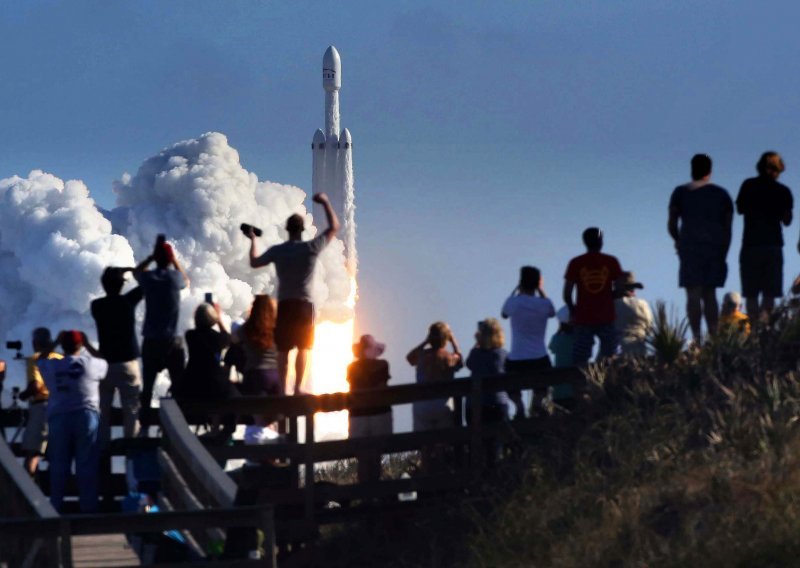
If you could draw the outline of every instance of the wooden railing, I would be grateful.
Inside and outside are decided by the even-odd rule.
[[[60,540],[59,554],[44,563],[35,565],[54,567],[72,567],[71,536],[131,533],[155,533],[171,530],[204,530],[210,527],[260,527],[272,525],[272,509],[267,506],[254,506],[195,511],[165,512],[146,514],[139,513],[65,516],[48,518],[32,518],[0,520],[0,542],[29,538],[34,533],[36,538],[48,541]],[[254,560],[229,560],[217,562],[205,561],[202,566],[260,566],[275,567],[274,558],[269,558]],[[24,566],[22,563],[9,562],[11,566]]]
[[[58,514],[52,506],[47,498],[26,472],[3,439],[0,438],[0,499],[0,519],[32,519],[43,522],[58,521]],[[25,532],[10,538],[0,524],[0,563],[5,562],[10,566],[55,566],[59,563],[58,533],[50,536],[35,532]]]
[[[346,520],[347,511],[337,510],[339,514],[326,511],[321,519],[319,503],[329,500],[342,502],[392,496],[407,492],[457,491],[478,481],[484,471],[485,445],[488,439],[513,437],[522,432],[528,433],[560,423],[563,419],[555,418],[496,424],[484,424],[481,411],[484,394],[516,389],[542,391],[557,384],[570,383],[579,393],[585,386],[585,377],[579,369],[551,369],[527,376],[503,376],[457,380],[431,384],[410,384],[356,392],[278,397],[244,397],[226,401],[185,403],[180,407],[189,415],[261,414],[286,416],[292,424],[288,441],[258,446],[214,446],[207,448],[210,455],[223,462],[228,459],[247,459],[259,462],[270,459],[289,460],[294,466],[303,465],[303,482],[273,491],[269,498],[273,504],[303,504],[306,522],[313,524],[323,521]],[[386,436],[319,442],[314,437],[314,415],[319,412],[329,412],[404,404],[450,398],[454,398],[458,409],[465,400],[470,408],[469,426],[461,426],[460,412],[452,428],[395,434]],[[370,450],[381,455],[420,450],[431,446],[448,446],[462,452],[466,462],[449,471],[417,476],[410,479],[397,479],[341,486],[327,484],[323,486],[314,483],[315,465],[321,462],[357,457]],[[298,417],[304,421],[305,441],[299,445],[296,434]],[[163,400],[162,406],[171,412],[179,412],[174,402]],[[216,462],[204,458],[204,463],[195,465],[201,467]],[[167,421],[162,413],[162,424],[166,427]]]

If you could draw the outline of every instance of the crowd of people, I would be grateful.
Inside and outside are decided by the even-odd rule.
[[[193,328],[178,336],[180,292],[191,284],[165,237],[159,234],[152,253],[134,268],[107,267],[100,280],[106,295],[90,304],[99,343],[96,349],[81,330],[61,331],[54,341],[48,328],[37,328],[32,335],[33,352],[27,370],[27,386],[20,396],[29,403],[28,422],[22,444],[26,468],[33,476],[47,445],[52,503],[60,511],[71,465],[74,460],[82,511],[91,512],[97,509],[97,474],[100,453],[109,441],[111,402],[118,392],[125,437],[148,436],[152,420],[152,393],[157,374],[166,369],[170,377],[172,395],[177,401],[220,400],[246,395],[286,395],[290,352],[296,349],[294,394],[300,394],[314,338],[314,307],[309,288],[317,257],[337,233],[340,224],[325,194],[312,197],[325,209],[327,228],[312,240],[303,242],[304,218],[293,214],[286,222],[288,240],[259,254],[254,227],[241,227],[251,242],[249,256],[252,269],[274,264],[278,281],[276,297],[257,295],[245,320],[228,331],[218,305],[209,297],[196,309]],[[585,365],[591,358],[596,338],[599,344],[597,358],[646,355],[646,338],[654,318],[647,302],[635,295],[644,286],[611,255],[603,252],[603,232],[592,226],[581,235],[586,251],[567,263],[562,291],[563,307],[558,311],[546,293],[540,269],[523,265],[516,286],[497,314],[510,321],[511,343],[507,352],[502,323],[492,316],[478,322],[473,345],[465,357],[450,327],[444,322],[431,323],[424,340],[406,355],[419,383],[449,382],[464,365],[474,377],[529,373],[544,369]],[[669,204],[668,230],[680,258],[679,285],[686,290],[688,319],[696,344],[702,342],[702,319],[709,335],[726,326],[744,333],[768,315],[783,292],[782,227],[791,223],[793,202],[790,190],[777,181],[785,166],[777,152],[766,152],[757,163],[758,176],[743,182],[735,207],[745,220],[740,258],[740,276],[747,316],[741,310],[742,298],[736,291],[725,294],[720,314],[715,289],[725,286],[734,206],[727,191],[711,182],[712,160],[700,153],[691,159],[691,182],[674,189]],[[487,394],[480,403],[483,420],[488,423],[523,418],[546,400],[569,405],[572,387],[561,384],[547,393],[536,393],[527,409],[519,390]],[[366,334],[353,347],[354,358],[346,374],[353,391],[383,387],[390,381],[389,364],[382,357],[385,346]],[[354,410],[350,415],[351,437],[391,434],[392,412],[389,406]],[[444,399],[413,404],[414,430],[445,428],[454,425],[454,412]],[[245,438],[257,444],[274,437],[268,429],[277,416],[256,416]],[[359,478],[372,481],[380,476],[380,458],[376,453],[359,460]],[[145,302],[141,349],[135,327],[137,305]],[[228,436],[235,426],[235,416],[222,417],[221,431]],[[546,330],[549,319],[557,317],[558,329],[546,344]],[[127,274],[131,272],[137,286],[123,294]],[[235,384],[228,380],[234,367],[243,379]],[[432,449],[422,463],[432,464],[439,458]]]

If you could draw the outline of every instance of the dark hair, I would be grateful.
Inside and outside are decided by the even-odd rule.
[[[785,169],[785,165],[780,154],[774,151],[768,151],[761,156],[756,166],[757,172],[762,176],[767,176],[778,177]]]
[[[125,281],[123,269],[116,267],[107,267],[104,271],[101,277],[101,283],[105,292],[109,295],[118,295],[123,287]]]
[[[42,349],[49,348],[52,344],[52,338],[50,330],[44,327],[38,327],[32,331],[32,342],[34,350],[38,351]]]
[[[286,224],[286,230],[291,234],[301,233],[304,229],[304,220],[302,216],[298,214],[293,214],[287,219]]]
[[[541,278],[541,273],[538,268],[531,266],[522,266],[520,272],[519,289],[532,292],[538,289]]]
[[[602,249],[603,243],[603,233],[598,227],[590,227],[585,230],[582,235],[582,238],[585,245],[590,251],[598,251]]]
[[[699,180],[709,175],[712,170],[712,159],[706,154],[695,154],[691,160],[691,176],[694,181]]]

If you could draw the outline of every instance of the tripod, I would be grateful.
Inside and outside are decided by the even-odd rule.
[[[8,408],[3,411],[7,412],[14,411],[19,411],[19,421],[16,427],[16,429],[11,439],[8,443],[12,444],[16,443],[20,436],[26,425],[26,415],[21,412],[21,408],[19,404],[19,397],[20,391],[19,387],[12,387],[12,403]],[[6,439],[5,432],[5,428],[1,428],[3,435],[3,439]]]

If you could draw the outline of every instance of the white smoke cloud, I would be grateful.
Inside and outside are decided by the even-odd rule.
[[[111,224],[98,210],[85,185],[79,181],[64,182],[53,175],[35,169],[25,179],[17,176],[0,180],[0,303],[0,335],[5,339],[29,338],[33,327],[45,325],[54,330],[78,327],[85,329],[94,328],[88,310],[90,300],[102,294],[99,279],[103,269],[109,265],[132,265],[133,253],[125,237],[112,234]]]
[[[45,325],[54,330],[79,327],[93,335],[94,325],[89,314],[89,301],[103,294],[98,280],[105,266],[131,266],[151,253],[156,236],[162,232],[172,244],[192,280],[192,288],[182,296],[181,317],[182,330],[191,326],[193,310],[209,291],[231,317],[238,317],[250,307],[253,293],[276,293],[274,267],[253,271],[248,264],[249,242],[238,228],[243,221],[259,226],[265,232],[258,242],[260,251],[285,240],[284,220],[294,212],[306,216],[306,239],[317,233],[304,203],[307,195],[297,187],[262,181],[241,166],[238,154],[221,133],[207,133],[197,139],[182,141],[145,160],[133,177],[127,174],[113,184],[118,207],[107,213],[98,208],[82,181],[65,181],[36,169],[23,179],[17,176],[0,180],[0,306],[0,339],[28,338],[33,327]],[[337,239],[320,255],[312,293],[322,319],[342,320],[352,316],[352,309],[347,306],[351,283],[345,265],[343,243]]]

